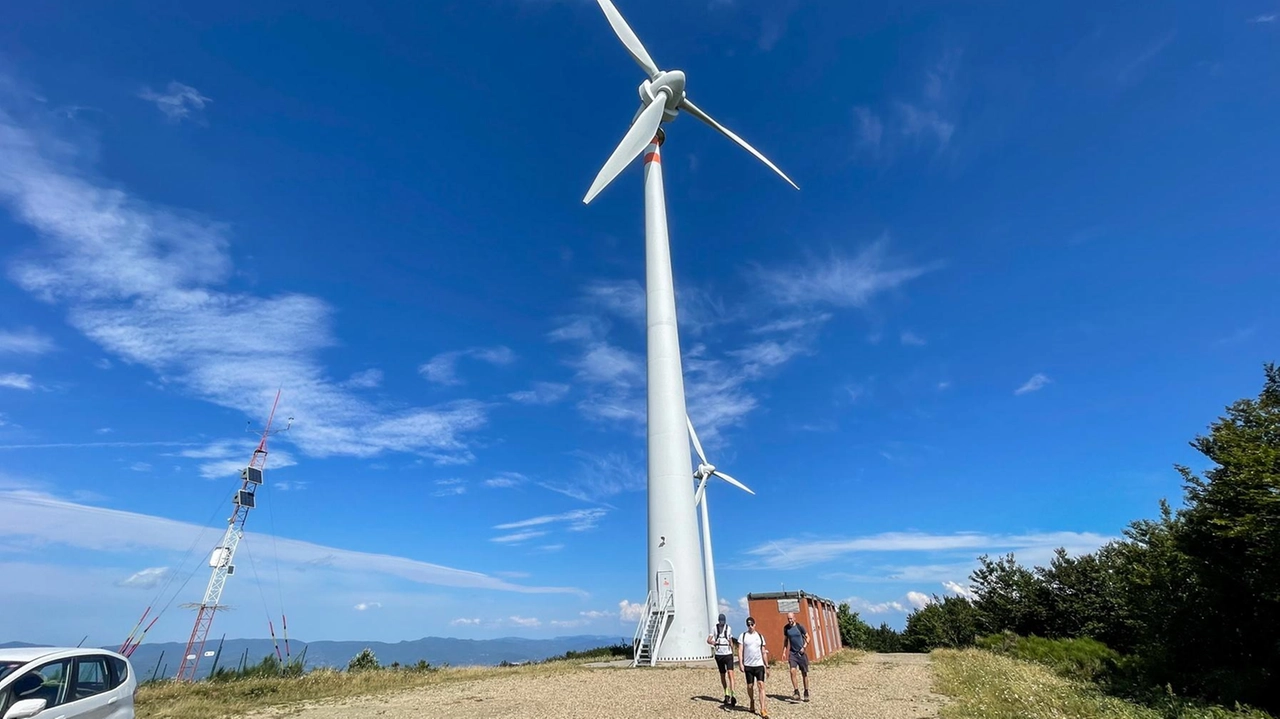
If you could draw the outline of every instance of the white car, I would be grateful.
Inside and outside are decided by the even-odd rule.
[[[134,699],[138,684],[132,665],[127,658],[113,651],[92,648],[31,647],[0,649],[0,719],[134,719]]]

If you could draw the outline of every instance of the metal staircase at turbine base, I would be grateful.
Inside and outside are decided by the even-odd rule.
[[[654,597],[652,589],[647,596],[642,616],[633,639],[633,657],[632,667],[645,666],[655,666],[657,650],[660,646],[669,624],[669,620],[674,616],[674,598],[671,593],[667,593],[664,601],[660,607]]]

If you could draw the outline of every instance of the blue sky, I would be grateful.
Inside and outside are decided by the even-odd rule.
[[[634,115],[641,76],[593,1],[481,0],[430,4],[27,4],[10,8],[0,38],[0,440],[0,616],[26,616],[15,640],[118,643],[150,601],[171,604],[147,640],[184,640],[208,574],[202,564],[229,513],[229,498],[278,387],[291,429],[273,438],[264,491],[214,633],[262,637],[283,608],[293,637],[397,640],[422,636],[630,634],[645,588],[643,221],[639,162],[587,207],[580,200]],[[1026,562],[1044,561],[1056,545],[1087,552],[1180,493],[1173,462],[1202,465],[1187,443],[1234,400],[1257,392],[1263,361],[1276,360],[1279,7],[1272,2],[1086,5],[760,2],[623,3],[618,6],[661,66],[686,70],[692,99],[779,164],[800,191],[688,116],[669,126],[664,162],[690,412],[712,461],[757,492],[710,486],[720,596],[737,623],[744,594],[788,587],[852,602],[869,620],[899,626],[912,604],[933,593],[961,592],[977,554],[1013,551]]]

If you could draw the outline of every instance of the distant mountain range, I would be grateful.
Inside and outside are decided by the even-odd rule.
[[[571,651],[579,651],[609,645],[630,643],[630,638],[598,635],[582,635],[545,639],[503,638],[478,640],[432,637],[394,643],[346,641],[319,641],[307,643],[291,639],[289,643],[290,655],[296,660],[306,648],[306,668],[326,667],[345,668],[349,660],[366,647],[372,650],[381,664],[386,665],[396,662],[406,666],[424,660],[433,665],[468,666],[497,665],[505,661],[515,663],[541,660]],[[169,677],[177,673],[185,643],[167,642],[140,645],[130,658],[140,678]],[[223,667],[238,667],[247,650],[247,664],[257,664],[266,656],[275,654],[275,646],[271,639],[227,639],[223,644],[218,664]],[[200,658],[198,676],[207,676],[213,665],[213,656]],[[0,643],[0,648],[47,646],[22,642]],[[212,637],[205,646],[206,651],[218,650],[218,640]],[[279,641],[280,653],[284,654],[284,643]],[[103,647],[115,651],[119,646]]]

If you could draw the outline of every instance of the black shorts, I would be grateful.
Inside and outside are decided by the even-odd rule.
[[[744,671],[748,685],[752,684],[757,681],[764,684],[765,678],[765,666],[744,666]]]
[[[717,654],[715,658],[718,668],[721,674],[733,671],[734,667],[734,654],[719,655]]]
[[[809,665],[807,655],[802,652],[789,652],[789,664],[791,668],[799,668],[802,674],[807,676]]]

